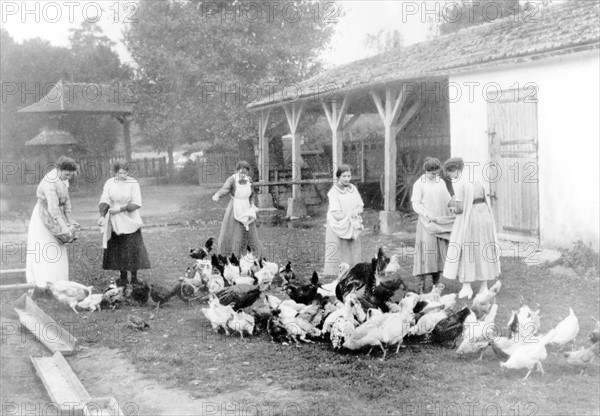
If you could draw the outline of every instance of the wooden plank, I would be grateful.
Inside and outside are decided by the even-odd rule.
[[[60,407],[62,411],[82,413],[84,405],[90,401],[91,397],[60,352],[55,352],[52,357],[30,357],[38,375],[42,381],[52,402]]]
[[[75,350],[77,339],[41,310],[33,300],[27,294],[23,294],[14,304],[14,309],[17,313],[22,324],[43,344],[53,353],[60,352],[67,355],[72,354]]]
[[[0,292],[7,291],[24,290],[28,290],[33,289],[37,286],[33,283],[25,283],[21,284],[7,284],[9,285],[4,284],[0,286]]]

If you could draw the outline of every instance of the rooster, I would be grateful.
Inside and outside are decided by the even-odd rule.
[[[149,285],[150,291],[150,296],[153,301],[157,304],[157,309],[161,306],[159,305],[166,303],[170,298],[179,293],[180,289],[180,285],[179,284],[170,290],[162,286],[154,284]]]
[[[319,279],[318,275],[315,270],[309,283],[298,281],[291,282],[285,285],[284,288],[289,297],[293,300],[298,303],[302,303],[306,305],[310,304],[315,298],[319,287],[318,283]]]
[[[379,248],[376,258],[372,258],[371,263],[360,263],[355,265],[338,283],[335,290],[337,299],[343,302],[346,296],[353,291],[356,291],[359,300],[365,309],[378,308],[387,313],[388,309],[386,304],[393,296],[398,289],[404,286],[402,279],[395,277],[389,280],[385,279],[385,271],[390,261],[381,248]]]
[[[254,304],[254,303],[260,296],[262,292],[266,289],[266,285],[255,285],[241,284],[226,287],[215,294],[221,304],[225,306],[231,305],[235,311],[245,308]]]

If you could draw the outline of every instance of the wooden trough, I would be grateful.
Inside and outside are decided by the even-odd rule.
[[[53,353],[60,352],[66,355],[72,354],[75,350],[77,340],[73,335],[63,328],[49,316],[45,314],[27,294],[23,294],[14,304],[14,310],[19,316],[21,323],[43,344]]]

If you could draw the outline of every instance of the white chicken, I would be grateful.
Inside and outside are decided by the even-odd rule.
[[[436,302],[440,302],[441,294],[445,288],[445,286],[443,283],[439,283],[435,285],[434,284],[432,289],[429,293],[423,294],[421,294],[419,300],[422,301],[432,302],[432,301]]]
[[[258,284],[265,285],[270,288],[274,278],[277,273],[277,270],[273,271],[272,267],[268,268],[264,267],[256,272],[254,276]],[[270,263],[271,265],[275,265],[276,268],[278,266],[274,263]]]
[[[529,370],[523,380],[526,380],[532,371],[534,367],[537,367],[538,371],[544,374],[542,363],[547,357],[546,345],[555,335],[555,330],[553,329],[540,338],[539,342],[527,343],[521,346],[515,350],[507,361],[499,364],[502,368],[515,369],[521,369],[525,368]]]
[[[492,305],[496,303],[496,297],[500,290],[502,285],[499,279],[489,290],[483,293],[478,293],[473,300],[472,306],[470,308],[472,312],[474,312],[478,319],[480,319],[484,316],[488,314],[492,306]]]
[[[309,322],[297,316],[295,317],[280,317],[280,322],[284,327],[287,332],[289,339],[295,341],[296,345],[299,345],[299,340],[309,343],[315,343],[305,337],[310,336],[317,337],[321,335],[321,331]]]
[[[416,324],[409,329],[409,335],[419,336],[424,335],[431,333],[437,324],[448,317],[448,312],[445,310],[429,313],[424,315],[418,320]]]
[[[235,312],[229,321],[227,321],[227,327],[235,332],[239,333],[242,339],[245,331],[249,336],[253,335],[255,323],[255,318],[252,316],[242,311],[237,311],[239,312]]]
[[[47,288],[52,292],[56,299],[70,307],[76,313],[78,313],[75,308],[79,302],[83,300],[87,297],[92,294],[93,286],[85,286],[79,283],[71,281],[58,281],[56,282],[47,282]]]
[[[77,306],[82,309],[87,309],[91,311],[96,311],[94,310],[100,309],[100,304],[104,298],[104,294],[91,294],[81,301],[77,303]]]
[[[245,276],[249,276],[252,269],[256,268],[256,266],[258,259],[254,256],[250,247],[247,247],[247,253],[239,259],[239,265],[241,274]]]
[[[498,304],[493,304],[489,313],[480,321],[477,320],[475,313],[471,311],[471,314],[465,319],[463,333],[463,339],[456,352],[459,355],[474,353],[481,351],[481,354],[478,360],[481,360],[485,349],[490,343],[494,336],[496,328],[495,327],[495,320],[498,308]]]
[[[322,285],[318,288],[317,293],[324,297],[335,296],[335,290],[337,285],[341,278],[345,276],[349,272],[350,268],[348,263],[343,262],[339,264],[338,275],[332,282]]]
[[[227,262],[224,266],[223,277],[231,284],[233,283],[236,278],[240,277],[240,267],[236,265],[232,264],[229,258],[227,258]]]
[[[203,314],[210,322],[214,331],[218,332],[219,327],[223,329],[228,336],[229,334],[229,329],[227,325],[228,323],[233,317],[235,313],[231,306],[224,306],[220,304],[219,299],[215,296],[211,294],[211,299],[209,302],[209,308],[202,308],[201,311]]]
[[[206,283],[209,293],[214,293],[218,292],[224,288],[225,286],[225,281],[223,277],[219,274],[212,274],[208,279],[207,283]]]
[[[413,297],[414,298],[405,298],[401,301],[400,312],[388,313],[388,317],[384,322],[382,326],[382,342],[387,345],[397,345],[396,353],[398,353],[405,337],[408,333],[414,319],[414,314],[413,309],[416,304],[417,298]]]
[[[366,315],[358,298],[355,293],[352,293],[346,297],[343,307],[332,313],[326,318],[323,327],[323,333],[329,333],[333,349],[338,349],[342,347],[345,337],[349,336],[356,327],[366,319]]]
[[[572,308],[569,308],[569,315],[555,326],[555,336],[548,342],[551,344],[560,345],[561,349],[568,343],[572,342],[574,347],[575,343],[575,339],[579,331],[579,324],[578,319],[574,312]]]
[[[456,293],[451,293],[453,294],[449,294],[442,296],[441,295],[439,302],[445,305],[445,310],[452,310],[454,307],[457,301],[458,294]]]

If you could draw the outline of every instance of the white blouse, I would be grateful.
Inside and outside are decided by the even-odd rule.
[[[109,205],[111,209],[118,209],[130,203],[136,204],[141,207],[142,203],[140,187],[138,181],[128,176],[125,181],[118,181],[114,178],[108,179],[104,185],[103,192],[100,203],[105,203]],[[110,219],[113,231],[117,234],[130,234],[136,231],[144,225],[138,209],[130,212],[126,211],[116,214],[110,215]]]

